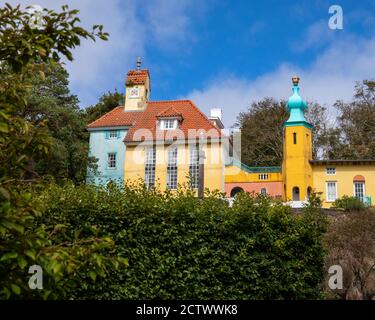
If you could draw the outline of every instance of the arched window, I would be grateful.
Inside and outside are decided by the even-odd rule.
[[[266,188],[262,188],[260,191],[260,194],[264,196],[268,195],[267,194],[267,189]]]
[[[234,197],[240,192],[241,192],[245,191],[240,187],[235,187],[231,190],[230,197],[234,198],[232,197]]]
[[[293,197],[293,201],[300,201],[300,192],[299,187],[293,187],[292,191]]]
[[[353,178],[353,182],[354,196],[363,201],[365,196],[365,178],[361,175],[357,175]]]

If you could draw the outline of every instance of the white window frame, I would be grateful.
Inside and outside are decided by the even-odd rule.
[[[155,187],[156,165],[156,149],[153,145],[153,147],[150,147],[145,150],[145,177],[144,181],[146,186],[146,188],[153,188]]]
[[[107,169],[109,169],[113,170],[117,168],[117,153],[115,152],[108,152],[107,155]],[[114,166],[110,166],[110,165],[113,161],[114,162]],[[111,156],[114,156],[114,159],[110,159]]]
[[[174,119],[173,118],[169,119],[164,119],[160,120],[160,129],[163,130],[173,130],[177,129],[178,123],[178,119]]]
[[[337,181],[326,181],[326,202],[335,202],[333,201],[337,200],[338,196],[338,188]],[[335,198],[333,199],[329,198],[328,186],[330,183],[334,183],[335,185]]]
[[[329,175],[336,175],[336,167],[327,167],[326,170],[326,174]]]
[[[268,180],[268,174],[266,173],[262,173],[258,175],[258,179],[264,181],[264,180]]]
[[[361,184],[363,187],[363,195],[362,199],[360,198],[359,198],[362,202],[366,196],[365,182],[361,181],[357,181],[359,182],[353,182],[353,193],[354,197],[358,197],[356,196],[356,192],[355,185],[357,184]]]
[[[117,139],[118,137],[118,131],[116,130],[110,130],[108,134],[108,138],[111,139]],[[116,135],[112,136],[113,132],[114,134]]]
[[[199,186],[199,177],[200,173],[199,160],[199,146],[197,145],[190,145],[189,152],[189,176],[192,180],[191,182],[192,188],[197,189]]]
[[[176,147],[170,147],[168,150],[167,174],[167,189],[174,190],[176,190],[178,185],[178,148]]]
[[[267,194],[267,188],[263,188],[265,187],[261,188],[260,193],[261,195],[266,196],[267,196],[268,192]],[[263,193],[263,189],[265,192],[266,193]]]

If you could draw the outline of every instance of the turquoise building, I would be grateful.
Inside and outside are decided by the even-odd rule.
[[[96,173],[89,171],[88,173],[87,182],[96,184],[97,185],[104,185],[111,181],[123,183],[124,177],[125,143],[123,142],[129,127],[104,127],[102,128],[87,128],[90,133],[89,148],[89,156],[99,159],[97,163],[98,167]]]

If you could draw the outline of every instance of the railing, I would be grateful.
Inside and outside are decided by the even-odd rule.
[[[281,171],[281,167],[277,166],[250,167],[235,159],[231,158],[226,165],[226,166],[230,165],[234,165],[239,167],[244,171],[248,172],[249,173],[280,173]]]

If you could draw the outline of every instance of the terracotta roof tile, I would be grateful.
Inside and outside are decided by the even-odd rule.
[[[162,111],[158,114],[155,116],[159,118],[166,117],[180,117],[182,116],[181,112],[177,111],[175,108],[171,107],[168,108]]]
[[[127,73],[126,84],[128,85],[132,84],[137,85],[145,84],[146,83],[146,79],[149,78],[149,71],[146,69],[142,69],[144,70],[131,70]]]
[[[118,106],[98,119],[91,123],[86,127],[91,128],[106,127],[125,126],[131,126],[133,123],[135,117],[137,112],[124,112],[124,107],[122,106]]]
[[[176,100],[174,101],[149,101],[142,117],[138,117],[134,122],[133,126],[129,130],[125,138],[125,142],[139,142],[147,140],[167,140],[194,139],[199,136],[200,130],[204,133],[203,137],[219,138],[222,134],[197,107],[191,100]],[[157,115],[161,113],[166,112],[172,108],[181,115],[182,119],[177,130],[160,130],[157,126]]]
[[[196,106],[191,100],[173,100],[171,101],[149,101],[144,111],[139,111],[125,112],[123,107],[118,107],[87,126],[90,128],[120,126],[130,126],[129,130],[124,141],[127,142],[137,142],[153,140],[161,140],[165,139],[169,140],[192,139],[196,139],[201,131],[204,133],[202,137],[221,138],[221,133],[210,121]],[[165,114],[176,116],[179,115],[182,119],[179,123],[178,129],[174,130],[160,130],[157,125],[158,120],[158,116]]]

